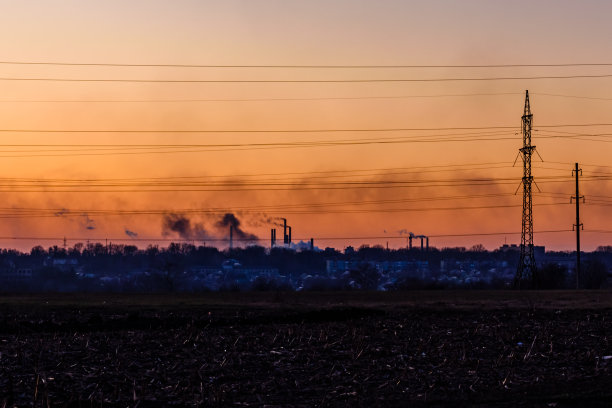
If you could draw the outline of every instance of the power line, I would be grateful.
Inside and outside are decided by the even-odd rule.
[[[57,179],[45,178],[41,179],[29,178],[0,178],[0,180],[11,181],[34,181],[47,182],[52,181],[67,182],[116,181],[158,181],[184,179],[214,178],[255,177],[272,176],[291,176],[308,175],[310,179],[313,174],[322,175],[327,175],[330,177],[340,177],[333,174],[341,174],[343,178],[349,173],[356,173],[373,172],[375,173],[384,172],[388,174],[393,171],[406,170],[419,171],[419,173],[435,172],[462,171],[468,171],[508,167],[512,167],[509,162],[502,161],[500,162],[461,163],[421,166],[399,167],[392,167],[361,169],[327,170],[296,172],[260,173],[217,175],[186,176],[119,178],[101,178]],[[557,170],[565,172],[566,168],[550,168],[553,170]],[[568,163],[556,162],[560,164],[566,164]],[[564,197],[565,193],[559,193]],[[363,200],[359,202],[368,202]]]
[[[557,97],[568,98],[582,99],[595,100],[612,101],[612,98],[599,97],[583,96],[569,95],[561,94],[539,93],[533,93],[534,95],[543,96]]]
[[[592,136],[596,137],[601,136],[608,136],[612,135],[612,133],[589,133],[573,132],[558,130],[538,129],[538,132],[551,133],[556,132],[554,133],[558,133],[576,136]]]
[[[20,236],[0,236],[0,240],[20,240],[43,241],[82,241],[86,241],[103,242],[107,241],[126,242],[192,242],[228,242],[230,238],[219,238],[215,237],[199,238],[168,238],[146,237],[63,237]],[[321,241],[342,240],[365,240],[388,239],[400,239],[404,240],[408,237],[405,235],[386,235],[384,236],[337,236],[327,237],[323,236],[315,237],[299,237],[295,239],[301,241],[313,239]],[[519,235],[521,232],[486,232],[482,233],[433,234],[428,236],[431,238],[473,237],[482,236]],[[541,234],[573,232],[569,229],[564,230],[550,230],[534,231],[534,233]],[[243,242],[266,241],[269,238],[255,238],[251,239],[237,238],[233,238],[234,241]],[[604,233],[612,233],[612,231],[596,231]],[[597,232],[595,231],[586,231],[589,232]]]
[[[427,98],[466,97],[496,96],[515,95],[522,95],[522,92],[501,92],[499,93],[477,93],[455,94],[429,94],[407,95],[362,96],[348,97],[314,97],[292,98],[230,98],[200,99],[196,98],[190,99],[0,99],[0,103],[196,103],[219,102],[267,102],[306,101],[361,100],[402,99]],[[534,91],[533,95],[541,96],[595,100],[612,101],[612,98],[571,95],[544,93],[535,93]]]
[[[128,186],[229,186],[238,187],[242,186],[295,185],[295,180],[279,178],[274,179],[236,180],[230,177],[226,180],[214,181],[206,180],[205,176],[203,180],[193,179],[183,180],[172,178],[166,180],[158,179],[58,179],[54,181],[46,179],[9,179],[4,181],[0,180],[0,186],[26,187],[38,185],[50,188],[57,187],[90,187],[101,186],[105,187]],[[362,184],[366,185],[377,184],[429,184],[455,182],[464,182],[485,183],[501,181],[515,181],[515,177],[467,177],[419,179],[391,179],[378,177],[378,179],[357,179],[344,181],[340,180],[320,181],[313,182],[308,179],[297,179],[299,185],[357,185]],[[548,181],[563,180],[567,177],[561,175],[540,176],[539,180]],[[597,180],[608,180],[611,176],[585,176],[586,179]]]
[[[74,129],[0,129],[0,133],[162,133],[237,133],[322,133],[345,132],[391,132],[414,131],[433,131],[456,130],[481,130],[504,129],[518,129],[518,126],[468,126],[413,128],[400,127],[396,128],[335,128],[301,129],[172,129]],[[584,123],[580,124],[550,124],[538,125],[538,128],[588,127],[607,126],[612,126],[612,123]]]
[[[228,175],[224,176],[194,176],[172,177],[137,178],[79,179],[62,179],[56,178],[52,179],[20,178],[12,178],[8,177],[0,178],[0,185],[12,186],[20,183],[48,185],[48,183],[123,183],[127,184],[140,182],[149,184],[164,185],[182,180],[198,182],[199,181],[212,178],[221,178],[230,179],[238,177],[243,177],[248,178],[247,182],[261,181],[261,180],[269,182],[280,181],[288,182],[292,180],[302,182],[305,178],[294,176],[292,177],[257,179],[255,175],[240,176],[238,175]],[[321,172],[310,174],[306,172],[302,173],[291,173],[294,174],[308,174],[308,181],[329,179],[333,180],[351,177],[380,177],[379,173],[362,173],[346,171],[347,172],[336,175]],[[419,174],[426,173],[436,173],[465,171],[512,168],[509,164],[502,166],[496,166],[465,168],[456,168],[418,171]],[[410,171],[401,171],[396,172],[388,171],[384,173],[384,177],[403,175],[411,175],[416,173],[416,169],[410,169]],[[601,173],[607,175],[612,177],[612,173]],[[312,175],[314,174],[328,174],[326,175]],[[275,172],[274,175],[282,175]]]
[[[144,214],[160,214],[179,213],[184,214],[191,213],[214,212],[238,212],[251,211],[258,212],[299,208],[327,207],[352,205],[353,206],[368,206],[382,204],[391,204],[415,202],[430,201],[450,201],[461,200],[502,198],[515,195],[511,193],[493,193],[489,194],[473,194],[460,196],[456,195],[448,196],[420,196],[417,198],[405,198],[378,200],[371,200],[324,202],[311,202],[299,204],[280,204],[257,206],[219,207],[213,207],[208,209],[196,208],[174,208],[138,210],[102,209],[39,208],[17,207],[0,208],[0,212],[11,213],[52,213],[56,216],[63,216],[71,214],[79,215],[88,214],[92,215],[103,214],[117,214],[121,215]]]
[[[230,144],[211,144],[213,145],[166,147],[168,148],[140,146],[109,148],[83,148],[67,150],[36,150],[24,151],[6,150],[1,157],[54,157],[77,156],[98,156],[121,155],[164,154],[209,152],[253,150],[288,149],[299,148],[374,145],[417,143],[462,142],[479,141],[493,141],[512,140],[512,137],[489,137],[467,138],[437,138],[417,139],[407,138],[387,140],[382,139],[376,140],[360,140],[303,142],[289,143],[252,143]],[[26,152],[29,154],[15,154]]]
[[[470,136],[489,137],[509,134],[509,132],[502,130],[479,132],[432,134],[424,135],[378,137],[376,138],[363,138],[311,140],[301,140],[286,142],[261,142],[214,144],[195,143],[183,144],[163,144],[159,143],[155,144],[148,143],[130,144],[97,144],[93,143],[87,144],[64,143],[46,144],[37,143],[21,144],[0,144],[0,147],[16,149],[14,148],[56,148],[55,152],[59,151],[92,150],[147,149],[162,149],[224,147],[259,146],[276,145],[284,146],[295,145],[326,144],[342,143],[346,142],[353,143],[368,142],[389,141],[409,139],[418,140],[424,138],[438,138],[435,140],[446,140],[460,137]],[[30,150],[9,150],[1,152],[37,152]]]
[[[139,99],[123,100],[119,99],[75,100],[5,100],[0,100],[0,103],[75,103],[171,103],[206,102],[245,102],[304,101],[343,100],[369,100],[392,99],[431,98],[456,97],[491,96],[516,95],[521,93],[511,92],[504,93],[480,93],[458,94],[409,95],[385,96],[367,96],[345,97],[323,97],[301,98],[237,98],[215,99]]]
[[[247,80],[222,80],[216,79],[212,80],[180,79],[147,79],[105,78],[63,78],[45,77],[41,78],[5,77],[0,77],[0,81],[23,81],[46,82],[77,82],[110,83],[399,83],[434,82],[455,82],[488,81],[517,80],[567,79],[606,78],[612,77],[612,74],[589,74],[587,75],[567,75],[549,76],[479,77],[464,78],[460,77],[450,78],[394,78],[372,79],[323,79],[319,80],[311,79],[302,79],[280,80],[276,79],[254,80],[251,79]]]
[[[261,173],[218,175],[184,176],[154,177],[120,178],[98,178],[94,179],[90,178],[68,179],[46,178],[41,179],[33,178],[0,178],[0,180],[9,181],[60,182],[75,182],[108,181],[112,182],[125,181],[158,181],[184,179],[221,178],[250,177],[296,175],[308,175],[310,179],[313,174],[327,174],[331,176],[333,174],[341,174],[345,177],[346,173],[385,172],[403,170],[419,170],[419,173],[428,172],[428,169],[436,169],[429,172],[464,171],[497,168],[497,166],[506,167],[512,167],[509,162],[484,162],[480,163],[460,163],[441,165],[398,167],[359,169],[331,170],[319,171],[289,172]],[[565,171],[564,168],[559,170]]]
[[[473,137],[458,136],[452,137],[430,137],[426,136],[393,138],[336,140],[268,143],[205,144],[197,145],[105,145],[106,147],[96,147],[84,148],[88,145],[79,145],[73,149],[21,150],[5,150],[0,157],[5,158],[50,157],[92,156],[131,155],[193,153],[231,151],[264,150],[324,147],[379,145],[421,143],[470,142],[502,141],[515,140],[514,136],[483,136]],[[544,135],[539,139],[555,139],[578,140],[609,143],[611,140],[594,139],[571,135]],[[62,145],[44,145],[56,147]],[[39,146],[31,143],[32,147]]]
[[[612,168],[612,165],[598,164],[594,164],[590,163],[592,164],[581,164],[581,166],[593,167]],[[547,161],[547,163],[559,164],[564,165],[568,165],[573,163],[565,162]]]
[[[522,232],[494,232],[490,233],[474,233],[452,234],[439,234],[429,235],[430,238],[455,237],[483,236],[488,236],[511,235],[520,235]],[[535,234],[553,233],[557,233],[572,232],[572,229],[565,229],[561,230],[546,230],[534,231]]]
[[[323,133],[346,132],[390,132],[413,131],[432,131],[455,130],[480,130],[503,129],[517,129],[517,126],[475,126],[473,127],[440,127],[418,128],[352,128],[336,129],[330,128],[308,129],[207,129],[176,129],[172,130],[164,129],[125,129],[121,130],[117,129],[20,129],[0,129],[1,133],[161,133],[192,133],[196,134],[201,133]],[[606,124],[602,125],[594,125],[566,125],[569,126],[605,126]],[[606,125],[612,126],[611,123]]]
[[[335,190],[385,189],[428,188],[477,186],[482,187],[488,186],[515,185],[514,181],[494,181],[492,182],[463,182],[416,184],[403,182],[391,183],[350,183],[307,185],[298,183],[290,184],[278,184],[268,183],[260,185],[248,185],[244,187],[238,184],[232,185],[199,186],[179,188],[161,188],[157,186],[140,186],[124,185],[113,187],[100,186],[95,188],[88,186],[79,186],[69,185],[64,187],[56,186],[52,189],[48,186],[24,186],[17,189],[1,188],[0,193],[33,193],[37,192],[54,193],[167,193],[190,192],[229,192],[236,193],[270,191],[290,191]],[[573,181],[570,179],[565,180],[548,180],[540,181],[539,184],[556,183],[567,183]],[[584,180],[591,181],[612,180],[612,177],[595,180]]]
[[[509,204],[507,205],[493,205],[454,207],[435,207],[421,208],[417,207],[407,208],[389,208],[367,209],[330,209],[324,210],[320,209],[302,210],[286,209],[275,211],[282,215],[289,214],[295,215],[299,214],[306,215],[353,214],[410,213],[456,211],[467,211],[491,209],[517,208],[522,206]],[[60,218],[68,216],[71,217],[83,217],[84,213],[64,213],[60,215],[55,214],[26,212],[26,213],[0,214],[0,219],[41,218]],[[94,216],[98,217],[102,216],[141,215],[163,215],[170,212],[154,212],[149,212],[119,213],[109,212],[95,212],[87,213],[87,216]],[[190,212],[190,214],[196,213],[210,215],[221,215],[232,211],[230,210],[203,210],[196,212]],[[566,202],[557,202],[555,203],[544,203],[534,204],[534,206],[555,206],[559,205],[566,206],[571,205]],[[261,210],[254,211],[243,210],[239,211],[244,214],[255,213],[260,213]],[[268,210],[268,214],[276,212]]]
[[[502,68],[525,67],[557,67],[612,66],[612,63],[572,63],[550,64],[465,64],[461,65],[457,64],[425,64],[421,65],[417,64],[374,64],[370,65],[342,64],[335,65],[331,64],[263,64],[259,65],[255,64],[156,64],[134,63],[101,63],[46,61],[0,61],[0,64],[9,65],[40,65],[63,66],[94,66],[117,67],[158,67],[181,68],[271,68],[324,69],[354,69],[393,68]]]
[[[11,149],[18,148],[38,148],[47,150],[0,150],[1,153],[71,152],[88,151],[144,150],[173,149],[233,148],[238,147],[252,147],[271,146],[288,147],[295,146],[302,147],[332,145],[359,144],[374,144],[420,142],[467,141],[483,141],[512,140],[516,138],[505,136],[510,132],[503,132],[476,133],[403,136],[379,138],[310,140],[305,140],[290,142],[231,143],[219,144],[125,144],[40,144],[36,143],[26,144],[0,144],[0,147]],[[547,133],[539,138],[544,139],[570,139],[602,141],[608,140],[583,138],[588,134],[563,134]],[[598,134],[593,136],[609,138],[612,134]],[[544,169],[561,170],[557,168],[540,167]],[[467,138],[464,136],[472,136]]]
[[[261,216],[265,223],[273,223],[275,217],[269,214],[279,213],[286,214],[320,214],[353,213],[417,212],[493,209],[516,207],[512,205],[494,205],[412,208],[369,208],[360,210],[350,209],[325,209],[340,206],[364,206],[435,201],[448,201],[480,199],[496,199],[514,195],[510,193],[489,194],[458,196],[440,196],[384,200],[329,202],[238,207],[213,208],[165,209],[127,210],[115,209],[79,209],[57,208],[24,208],[20,207],[0,208],[0,218],[49,218],[80,217],[118,216],[184,214],[219,215],[227,212],[253,215],[257,217]],[[567,205],[566,201],[555,203],[544,203],[541,205]]]

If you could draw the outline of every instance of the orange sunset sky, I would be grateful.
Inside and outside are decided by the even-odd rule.
[[[430,236],[433,247],[482,244],[491,250],[505,243],[519,243],[521,214],[520,163],[512,167],[522,142],[520,128],[525,92],[529,90],[534,121],[533,143],[542,157],[534,156],[534,214],[535,244],[568,251],[574,247],[573,165],[581,163],[585,251],[612,243],[612,221],[608,215],[612,199],[612,26],[610,1],[343,1],[337,0],[187,1],[65,1],[2,0],[0,18],[0,194],[0,246],[23,249],[42,246],[101,240],[146,245],[154,239],[181,238],[163,226],[167,214],[182,214],[206,233],[208,244],[228,236],[216,223],[225,212],[236,213],[246,231],[262,238],[265,246],[277,217],[287,217],[295,240],[314,238],[318,247],[372,244],[406,246],[402,230]],[[223,82],[219,81],[299,81],[386,80],[379,82]]]

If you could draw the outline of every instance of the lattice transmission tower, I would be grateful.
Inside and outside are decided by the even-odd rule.
[[[523,146],[519,151],[522,157],[523,167],[523,176],[521,182],[523,186],[522,225],[520,251],[520,258],[514,284],[515,288],[532,288],[534,285],[534,280],[536,272],[536,264],[534,255],[533,232],[532,191],[532,186],[533,180],[531,163],[532,159],[532,155],[537,147],[531,145],[531,137],[533,116],[530,108],[529,95],[527,89],[525,98],[524,113],[522,117],[522,124]]]

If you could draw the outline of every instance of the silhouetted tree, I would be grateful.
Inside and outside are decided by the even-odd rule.
[[[600,289],[606,283],[608,274],[607,267],[601,261],[597,260],[592,260],[582,264],[580,277],[579,281],[581,288],[588,289]]]
[[[567,269],[563,266],[553,263],[549,263],[538,269],[534,275],[534,285],[535,289],[560,289],[566,287]]]
[[[46,252],[44,248],[42,246],[38,245],[38,246],[33,247],[30,252],[31,256],[38,257],[46,256]]]
[[[350,279],[356,284],[358,288],[365,290],[376,290],[380,279],[380,274],[377,269],[368,263],[364,262],[354,269],[349,272]]]

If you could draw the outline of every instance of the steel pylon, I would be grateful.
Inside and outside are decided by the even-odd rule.
[[[531,144],[531,138],[533,116],[530,107],[528,89],[525,95],[524,113],[522,117],[522,126],[523,146],[519,151],[522,158],[523,166],[523,176],[521,182],[523,189],[522,222],[520,252],[520,257],[514,284],[515,288],[533,288],[536,271],[536,265],[534,253],[533,234],[532,190],[532,186],[533,180],[531,162],[533,153],[536,147]]]

